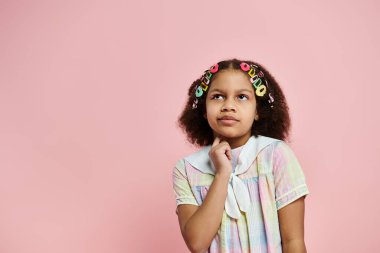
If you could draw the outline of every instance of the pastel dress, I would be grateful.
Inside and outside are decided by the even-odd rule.
[[[248,141],[242,146],[232,150],[232,161],[233,170],[231,174],[221,224],[207,252],[212,253],[277,253],[282,252],[278,215],[278,210],[301,197],[309,194],[305,176],[295,155],[287,143],[281,140],[259,135],[250,137]],[[215,168],[208,155],[211,144],[194,153],[179,160],[173,170],[173,187],[177,205],[188,204],[200,206],[206,198],[209,188],[213,181],[215,173]]]

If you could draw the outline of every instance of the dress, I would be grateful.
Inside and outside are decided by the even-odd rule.
[[[280,140],[259,135],[250,137],[246,144],[232,150],[233,159],[231,160],[234,169],[231,175],[221,225],[207,252],[212,253],[270,253],[282,252],[280,231],[277,211],[281,208],[301,197],[309,194],[305,176],[295,155],[286,142]],[[179,160],[173,168],[173,187],[177,205],[184,204],[201,205],[213,180],[215,172],[213,164],[208,155],[211,144],[194,153]]]

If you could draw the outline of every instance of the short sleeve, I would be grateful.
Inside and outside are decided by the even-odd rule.
[[[182,159],[178,161],[173,170],[173,188],[176,200],[176,205],[187,204],[198,205],[198,204],[192,191],[189,183],[187,179],[184,160]]]
[[[278,142],[274,149],[273,158],[273,170],[275,186],[275,197],[277,209],[278,210],[301,197],[306,196],[309,192],[304,174],[300,165],[294,153],[285,141]]]

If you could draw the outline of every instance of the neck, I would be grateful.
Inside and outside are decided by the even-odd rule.
[[[221,136],[221,140],[227,141],[231,148],[232,149],[238,148],[238,147],[242,146],[247,143],[248,140],[251,136],[250,132],[249,134],[242,136],[234,138],[226,138],[228,137]]]

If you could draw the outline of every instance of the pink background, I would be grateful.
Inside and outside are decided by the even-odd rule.
[[[40,252],[70,253],[131,252],[188,252],[179,231],[171,182],[171,170],[178,158],[197,150],[185,141],[185,137],[175,124],[184,104],[188,87],[204,70],[217,61],[232,57],[255,60],[267,67],[282,85],[290,106],[293,123],[291,144],[303,167],[311,193],[306,200],[305,238],[308,252],[377,252],[380,207],[379,202],[380,112],[378,70],[380,63],[380,3],[374,0],[350,1],[234,1],[142,1],[19,1],[1,0],[0,8],[0,253]]]

